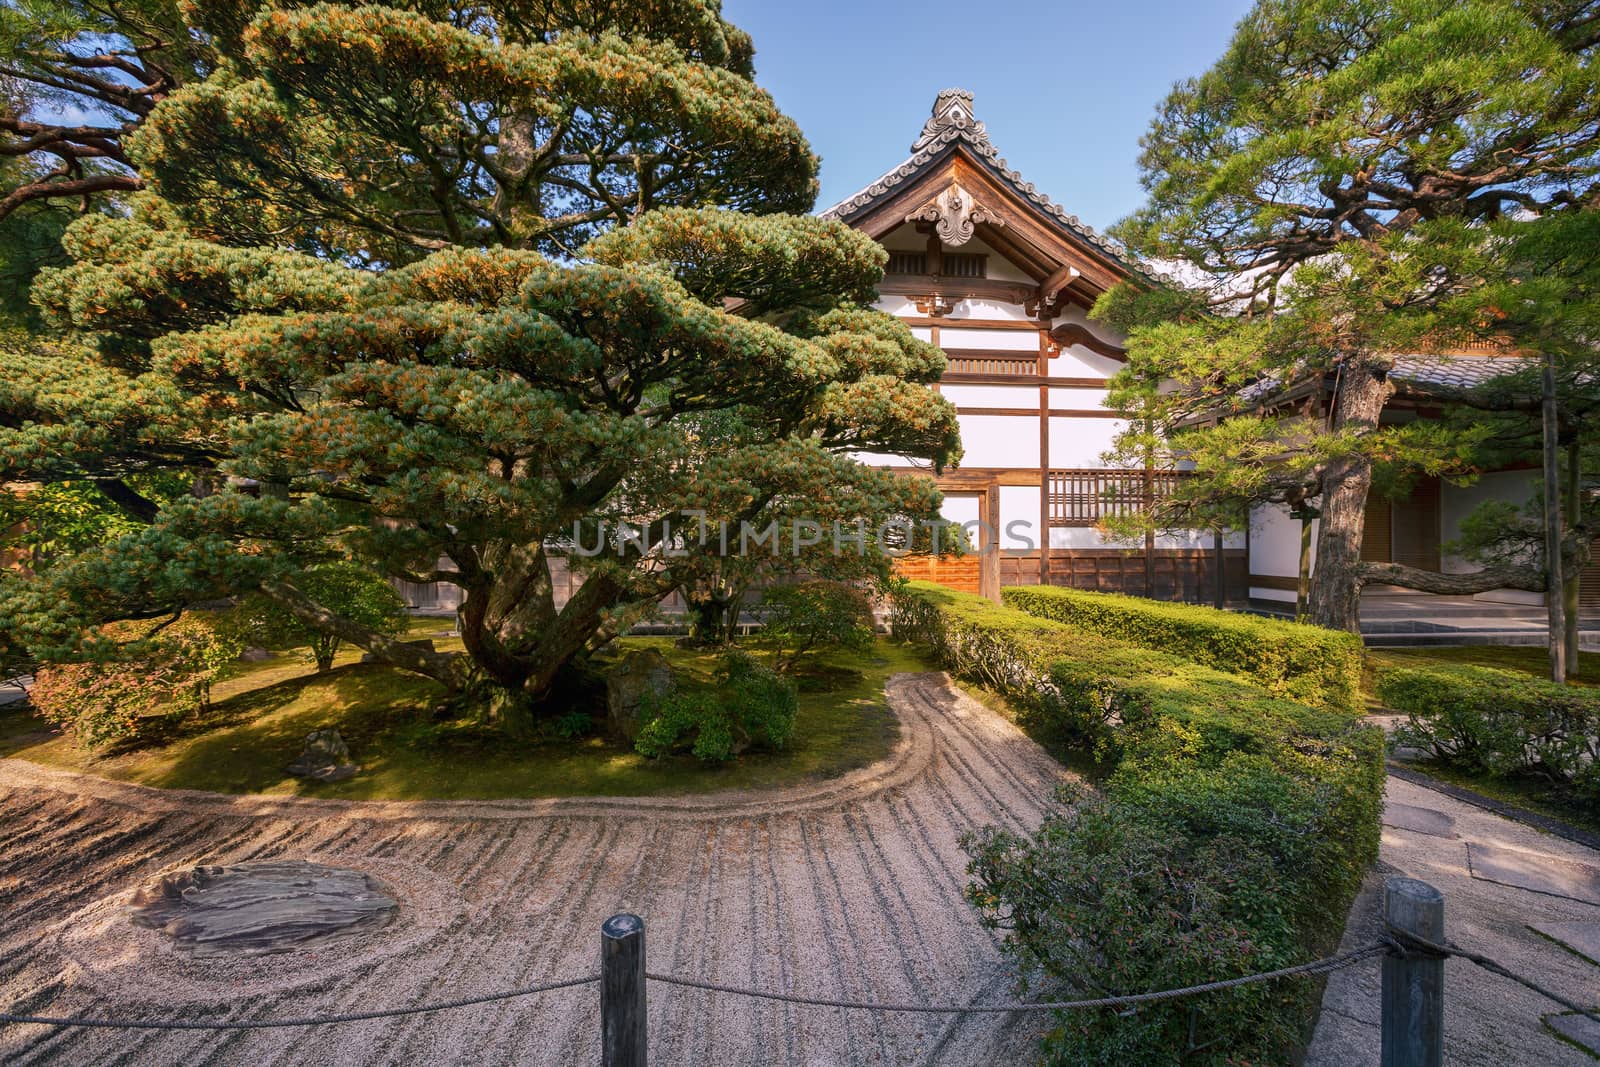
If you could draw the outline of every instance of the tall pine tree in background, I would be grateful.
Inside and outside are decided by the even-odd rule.
[[[1197,293],[1109,293],[1098,312],[1131,332],[1129,365],[1116,383],[1114,399],[1148,435],[1124,442],[1127,449],[1207,458],[1190,492],[1194,509],[1226,510],[1242,500],[1315,501],[1320,517],[1310,615],[1323,626],[1355,630],[1362,581],[1378,579],[1360,561],[1364,509],[1376,465],[1436,473],[1467,468],[1474,443],[1437,426],[1379,427],[1393,355],[1506,332],[1505,315],[1490,296],[1497,269],[1494,224],[1508,218],[1544,218],[1596,208],[1600,96],[1593,54],[1600,39],[1600,8],[1591,0],[1531,4],[1499,0],[1262,0],[1241,23],[1227,52],[1209,72],[1179,85],[1161,106],[1143,143],[1141,166],[1149,203],[1117,229],[1120,237],[1146,256],[1172,261]],[[1331,389],[1325,422],[1283,415],[1283,399],[1324,383]],[[1381,578],[1428,588],[1428,576],[1390,568]]]
[[[0,450],[6,479],[95,480],[141,528],[102,549],[82,552],[8,594],[0,614],[40,652],[72,656],[86,624],[168,612],[216,596],[258,589],[300,620],[446,685],[461,703],[515,722],[547,712],[563,678],[663,593],[695,577],[723,522],[760,529],[798,504],[818,523],[936,518],[939,495],[929,481],[896,478],[848,459],[849,450],[891,451],[946,463],[960,452],[953,408],[922,385],[940,377],[944,357],[889,316],[867,309],[885,260],[881,248],[844,226],[809,218],[817,165],[800,133],[753,82],[751,42],[705,1],[395,5],[195,4],[184,10],[219,61],[210,76],[169,93],[127,140],[128,156],[148,186],[127,217],[86,216],[64,238],[74,265],[42,274],[34,296],[51,319],[93,338],[93,352],[14,351],[0,368]],[[353,559],[392,577],[460,585],[465,655],[429,652],[340,616],[295,585],[306,567]],[[138,488],[156,472],[185,475],[213,492],[161,501]],[[554,585],[569,563],[582,582],[563,604]]]

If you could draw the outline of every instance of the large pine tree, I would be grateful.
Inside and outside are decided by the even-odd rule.
[[[1132,329],[1129,369],[1118,384],[1123,405],[1152,428],[1189,433],[1187,448],[1216,459],[1219,499],[1314,500],[1321,515],[1310,614],[1323,626],[1357,628],[1363,515],[1376,464],[1400,460],[1414,467],[1448,467],[1461,443],[1424,430],[1401,434],[1379,427],[1393,355],[1502,329],[1498,314],[1481,299],[1494,272],[1492,226],[1501,218],[1593,210],[1600,201],[1600,72],[1594,63],[1600,12],[1593,0],[1261,0],[1240,24],[1225,56],[1206,74],[1179,85],[1157,111],[1140,156],[1148,205],[1119,227],[1119,235],[1146,255],[1178,261],[1184,279],[1200,282],[1198,295],[1113,293],[1099,312]],[[1326,423],[1279,417],[1286,405],[1324,387],[1332,397]]]
[[[753,82],[751,41],[706,0],[373,5],[209,3],[189,9],[221,61],[211,77],[169,94],[130,139],[130,157],[151,187],[128,218],[86,217],[65,238],[75,265],[43,275],[34,295],[49,316],[93,340],[81,357],[51,349],[9,354],[0,370],[0,450],[6,479],[92,479],[144,528],[64,563],[9,596],[5,614],[45,654],[70,655],[84,626],[104,619],[169,612],[207,598],[259,588],[301,620],[447,685],[462,701],[517,717],[546,711],[564,673],[666,591],[701,572],[723,521],[760,530],[776,515],[870,530],[892,516],[933,520],[939,500],[931,481],[899,479],[848,459],[850,450],[897,452],[945,463],[959,452],[954,409],[920,384],[938,380],[944,357],[889,316],[867,309],[885,257],[874,243],[844,226],[809,217],[817,165],[798,129]],[[305,567],[347,557],[394,577],[461,586],[464,656],[411,647],[327,610],[295,585]],[[138,492],[138,479],[154,470],[186,472],[204,491],[164,504]],[[553,583],[568,563],[582,582],[564,604]],[[631,532],[596,555],[604,530]]]

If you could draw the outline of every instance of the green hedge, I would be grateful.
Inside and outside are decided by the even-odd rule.
[[[1192,605],[1160,602],[1141,598],[1050,587],[1018,587],[1002,590],[1006,604],[1030,614],[1072,625],[1139,646],[1169,652],[1221,670],[1246,675],[1273,692],[1301,702],[1349,710],[1359,707],[1364,651],[1358,635]]]
[[[1407,713],[1409,720],[1395,731],[1396,744],[1424,749],[1433,756],[1474,773],[1541,778],[1568,794],[1586,811],[1600,816],[1600,689],[1560,685],[1520,672],[1463,664],[1434,664],[1416,667],[1379,666],[1374,673],[1377,695],[1387,707]]]
[[[990,925],[1007,930],[1006,943],[1024,975],[1048,975],[1071,996],[1140,992],[1273,969],[1317,957],[1336,943],[1350,902],[1376,853],[1383,773],[1382,735],[1349,711],[1296,704],[1238,675],[925,583],[910,583],[894,595],[892,622],[896,635],[929,643],[951,673],[999,690],[1019,709],[1029,730],[1091,747],[1108,768],[1099,793],[1070,790],[1053,802],[1039,831],[1027,836],[991,828],[969,838],[971,897]],[[1317,989],[1313,982],[1280,982],[1120,1014],[1067,1012],[1048,1042],[1051,1063],[1222,1063],[1286,1061],[1314,1011]]]

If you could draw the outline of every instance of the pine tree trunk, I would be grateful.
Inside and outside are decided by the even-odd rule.
[[[1565,571],[1562,592],[1564,611],[1566,658],[1566,675],[1568,679],[1578,678],[1580,662],[1579,631],[1579,617],[1581,609],[1581,567],[1575,562]],[[1567,446],[1567,463],[1565,493],[1566,518],[1568,527],[1581,522],[1582,508],[1580,458],[1579,443],[1574,439]]]
[[[732,635],[732,626],[728,598],[712,595],[699,595],[686,599],[690,643],[696,647],[722,647],[730,642]]]
[[[1372,480],[1372,464],[1365,455],[1352,455],[1332,460],[1324,475],[1316,558],[1310,601],[1311,621],[1327,628],[1359,633],[1360,566],[1366,504]],[[1375,430],[1391,388],[1366,361],[1351,357],[1339,378],[1339,391],[1335,401],[1335,427],[1356,432]]]

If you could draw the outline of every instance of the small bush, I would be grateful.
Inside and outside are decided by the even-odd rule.
[[[722,656],[715,690],[678,690],[666,696],[649,716],[635,740],[635,750],[652,759],[687,748],[699,760],[724,762],[752,745],[781,749],[791,737],[798,704],[795,684],[740,651]]]
[[[1241,676],[924,583],[910,583],[895,594],[892,619],[897,636],[927,640],[951,672],[997,689],[1021,710],[1031,731],[1091,746],[1111,770],[1098,797],[1070,794],[1052,805],[1039,832],[1025,836],[991,830],[967,837],[973,900],[987,924],[1006,931],[1005,946],[1022,971],[1067,986],[1064,996],[1141,992],[1252,973],[1314,958],[1334,946],[1350,901],[1376,852],[1383,772],[1381,735],[1351,712],[1294,703]],[[1279,1062],[1287,1059],[1314,1006],[1314,986],[1279,983],[1196,1000],[1144,1006],[1132,1014],[1067,1012],[1048,1042],[1051,1063],[1123,1064]]]
[[[1039,617],[1052,619],[1141,647],[1162,650],[1223,671],[1246,675],[1273,693],[1310,704],[1354,711],[1359,705],[1363,660],[1363,647],[1358,635],[1192,605],[1160,602],[1142,598],[1050,587],[1019,587],[1002,590],[1006,605]]]
[[[1221,974],[1246,974],[1289,965],[1295,940],[1286,915],[1273,913],[1275,899],[1288,882],[1274,867],[1269,853],[1238,837],[1173,834],[1160,818],[1139,808],[1068,787],[1053,800],[1038,831],[1030,836],[988,829],[967,840],[974,880],[967,893],[989,927],[1002,930],[1021,973],[1047,981],[1050,997],[1095,998],[1209,982]],[[1280,1000],[1288,995],[1301,1010],[1311,990],[1256,985],[1207,996],[1198,1019],[1190,1017],[1200,1002],[1123,1014],[1109,1010],[1065,1012],[1049,1041],[1049,1063],[1117,1066],[1205,1060],[1181,1054],[1192,1046],[1211,1045],[1221,1059],[1245,1048],[1288,1047],[1297,1036],[1298,1014],[1284,1011]]]
[[[861,652],[870,647],[874,636],[871,600],[860,588],[841,582],[816,580],[770,587],[764,591],[761,612],[764,624],[763,635],[773,641],[776,647],[776,660],[780,670],[791,671],[809,654],[830,648]]]
[[[93,660],[41,666],[29,694],[43,718],[62,726],[78,743],[90,747],[137,739],[171,720],[204,710],[208,706],[211,682],[224,667],[236,659],[244,645],[232,618],[214,613],[187,613],[171,625],[126,622],[104,626],[86,647],[97,654]]]
[[[1584,807],[1600,813],[1600,690],[1560,685],[1517,672],[1463,664],[1441,664],[1415,668],[1380,667],[1376,674],[1376,692],[1386,706],[1407,713],[1407,721],[1395,731],[1395,743],[1425,750],[1438,759],[1479,775],[1538,777],[1570,793]]]
[[[405,631],[409,617],[404,599],[381,575],[350,562],[332,562],[311,566],[295,577],[295,584],[313,600],[337,614],[391,637]],[[308,648],[319,672],[330,670],[342,642],[338,637],[315,629],[283,611],[281,607],[261,595],[246,597],[238,610],[242,626],[252,642],[266,648]]]

